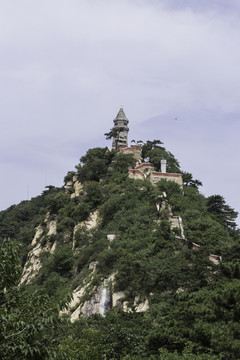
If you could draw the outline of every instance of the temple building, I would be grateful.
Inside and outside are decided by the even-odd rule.
[[[167,173],[167,167],[166,160],[162,159],[161,162],[161,171],[159,172],[156,171],[153,164],[143,161],[142,156],[141,145],[134,145],[128,146],[128,133],[129,129],[128,125],[129,121],[126,116],[124,112],[123,107],[121,107],[114,121],[113,134],[112,149],[117,150],[125,154],[133,154],[136,160],[136,164],[134,168],[128,170],[130,178],[137,179],[147,179],[154,183],[158,183],[161,179],[165,179],[169,181],[173,181],[177,183],[183,188],[182,174],[178,173]]]

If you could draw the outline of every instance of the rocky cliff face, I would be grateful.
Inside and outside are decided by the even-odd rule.
[[[96,270],[97,263],[95,261],[89,265],[89,274],[78,287],[73,290],[72,299],[66,312],[70,314],[71,322],[75,321],[81,315],[88,317],[94,314],[99,314],[105,317],[105,312],[109,310],[113,307],[120,307],[125,311],[131,311],[131,310],[127,303],[122,301],[124,294],[123,292],[114,292],[113,289],[115,274],[113,274],[102,282],[99,286],[94,288],[92,297],[88,300],[83,301],[83,298],[86,297],[90,283]],[[52,241],[52,238],[55,238],[57,234],[57,219],[51,220],[48,213],[44,221],[44,226],[39,225],[36,229],[34,237],[31,244],[32,248],[29,252],[27,258],[23,271],[20,284],[29,284],[39,272],[42,266],[41,258],[41,254],[46,251],[54,254],[57,244],[57,240]],[[84,228],[89,231],[97,227],[99,222],[99,214],[97,210],[91,214],[87,220],[79,223],[74,227],[73,236],[73,251],[75,247],[75,234],[80,228]],[[134,304],[137,312],[146,311],[148,308],[148,300],[143,303],[139,303],[138,298],[136,298]],[[108,234],[107,237],[109,243],[115,239],[115,234]]]
[[[77,287],[73,292],[73,298],[66,313],[71,313],[70,317],[72,322],[78,319],[81,314],[85,317],[88,317],[94,314],[99,314],[105,316],[106,311],[108,311],[113,307],[119,307],[124,311],[128,312],[132,311],[127,302],[122,300],[124,299],[124,292],[115,292],[111,289],[113,288],[115,274],[113,274],[108,278],[103,280],[102,284],[94,290],[94,294],[91,299],[84,302],[81,300],[86,293],[87,288],[90,280],[95,270],[96,264],[91,264],[90,267],[93,270],[88,279],[85,279],[86,285]],[[143,312],[149,309],[148,299],[144,302],[139,302],[139,298],[135,297],[134,305],[136,312]]]
[[[51,240],[53,239],[57,232],[56,227],[57,229],[57,220],[49,220],[49,215],[48,213],[44,221],[45,225],[45,230],[40,224],[36,229],[35,235],[33,239],[31,244],[32,248],[29,252],[27,258],[23,271],[20,284],[28,284],[38,273],[42,266],[40,258],[41,253],[48,250],[51,254],[55,251],[56,245],[56,240],[52,242]],[[44,234],[44,229],[46,232]]]
[[[77,176],[75,175],[74,175],[71,180],[66,183],[66,192],[68,195],[69,193],[71,198],[74,198],[80,195],[81,189],[82,191],[83,185],[77,180]]]
[[[94,294],[91,299],[82,303],[81,299],[85,294],[87,288],[89,284],[87,282],[85,286],[80,286],[73,291],[73,301],[69,304],[69,308],[68,313],[71,313],[71,321],[77,320],[80,314],[86,317],[88,317],[94,314],[99,314],[105,317],[105,312],[111,309],[112,305],[112,294],[110,286],[111,277],[104,280],[100,286],[95,289]],[[85,279],[85,282],[89,281],[91,279]],[[91,278],[92,273],[89,277]]]

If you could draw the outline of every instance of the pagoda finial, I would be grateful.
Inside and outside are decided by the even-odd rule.
[[[119,111],[115,119],[114,118],[114,122],[118,120],[123,120],[128,121],[128,120],[124,112],[123,107],[124,106],[121,106]]]

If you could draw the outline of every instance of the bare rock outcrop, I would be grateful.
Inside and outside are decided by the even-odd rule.
[[[26,284],[30,282],[38,273],[42,266],[40,257],[41,253],[45,251],[54,252],[57,244],[56,239],[53,243],[50,241],[50,237],[56,235],[57,231],[57,220],[49,220],[49,215],[48,213],[44,221],[46,225],[47,233],[48,234],[44,235],[44,230],[43,226],[39,225],[36,230],[34,237],[31,244],[34,247],[28,252],[27,260],[24,266],[21,279],[20,284]]]

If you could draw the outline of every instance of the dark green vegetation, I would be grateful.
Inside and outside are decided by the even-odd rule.
[[[184,189],[172,182],[162,181],[155,187],[148,181],[128,179],[127,168],[134,165],[133,155],[125,155],[97,147],[88,151],[74,171],[68,174],[64,180],[69,182],[74,174],[83,185],[80,195],[71,199],[64,188],[48,187],[42,195],[14,206],[0,213],[0,306],[0,359],[73,359],[86,360],[105,359],[198,360],[239,359],[240,349],[240,234],[235,223],[236,213],[218,194],[205,198],[198,189],[202,182],[193,179],[191,173],[183,173]],[[91,298],[95,288],[112,274],[116,274],[115,282],[111,284],[114,292],[122,291],[132,311],[127,313],[116,307],[107,313],[105,318],[97,315],[71,323],[67,315],[59,316],[59,311],[66,305],[73,290],[84,281],[89,274],[89,265],[94,262],[98,265],[85,295],[85,299]],[[43,229],[41,245],[57,243],[55,252],[46,251],[41,253],[42,268],[29,285],[18,286],[21,268],[26,259],[36,227],[40,223]],[[159,141],[148,142],[143,145],[143,157],[158,165],[161,158],[168,159],[168,172],[181,172],[178,162],[171,153],[166,151]],[[184,246],[178,239],[180,229],[170,227],[167,210],[157,211],[156,204],[162,201],[163,190],[167,195],[167,201],[175,215],[181,215],[188,244]],[[91,230],[81,228],[76,232],[74,251],[72,246],[74,225],[86,220],[97,209],[100,220],[97,227]],[[49,221],[57,219],[57,234],[48,237],[45,220],[47,212]],[[149,302],[149,311],[138,313],[134,310],[138,302],[144,302],[147,298]],[[210,253],[221,255],[223,260],[217,266],[207,258]],[[202,246],[198,251],[191,248],[192,241]],[[115,239],[110,244],[106,234],[116,234]]]

